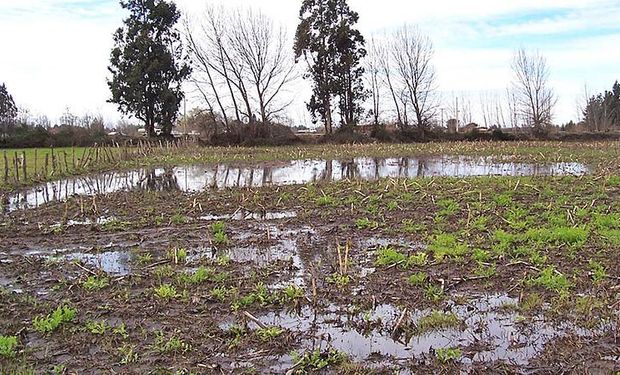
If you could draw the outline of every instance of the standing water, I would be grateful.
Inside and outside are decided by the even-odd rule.
[[[3,206],[4,212],[36,207],[45,203],[63,200],[74,195],[90,196],[121,191],[146,190],[158,191],[171,190],[186,192],[198,192],[212,189],[291,185],[346,180],[366,180],[370,181],[386,178],[455,177],[492,176],[549,176],[582,175],[590,172],[585,165],[578,163],[532,164],[525,163],[498,162],[488,158],[480,158],[439,156],[435,157],[403,158],[375,158],[363,157],[346,160],[298,160],[287,162],[267,162],[245,166],[235,166],[231,164],[201,165],[194,165],[164,168],[145,168],[123,172],[115,171],[93,175],[68,178],[44,184],[6,197]]]

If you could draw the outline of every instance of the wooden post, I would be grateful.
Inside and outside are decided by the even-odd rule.
[[[14,159],[13,161],[15,173],[15,181],[16,183],[19,182],[19,169],[18,158],[18,154],[16,150],[14,153]]]
[[[8,158],[7,156],[7,152],[5,149],[4,154],[4,181],[7,182],[8,182],[9,166]]]
[[[37,180],[38,178],[38,150],[36,147],[34,150],[34,179]]]
[[[23,166],[22,164],[23,170],[24,181],[27,182],[27,167],[26,152],[24,151],[22,151],[22,160]]]
[[[49,153],[46,153],[45,156],[45,168],[44,172],[45,174],[45,178],[47,179],[49,171]]]
[[[65,151],[63,150],[64,161],[65,165],[65,173],[68,174],[69,174],[68,164],[67,159],[67,155]]]
[[[51,155],[52,171],[52,175],[55,175],[56,171],[56,160],[54,152],[54,148],[52,146],[51,151]]]

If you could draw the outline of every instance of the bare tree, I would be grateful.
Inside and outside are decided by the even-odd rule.
[[[365,79],[370,91],[372,99],[372,107],[371,114],[373,118],[373,124],[378,126],[379,122],[381,97],[381,71],[382,55],[384,51],[380,45],[376,41],[372,36],[368,45],[368,52],[365,58],[365,62],[364,66],[365,70]]]
[[[238,122],[246,121],[252,124],[260,115],[260,121],[267,124],[277,115],[285,110],[292,102],[279,99],[289,84],[296,78],[294,61],[288,52],[290,48],[284,28],[275,26],[271,20],[260,12],[239,9],[232,11],[219,7],[208,6],[201,18],[185,19],[185,35],[194,66],[193,81],[200,95],[211,113],[211,117],[215,118],[215,106],[220,111],[224,122],[228,127],[232,117]]]
[[[403,117],[402,108],[406,106],[403,100],[403,95],[395,85],[394,68],[393,60],[388,50],[389,46],[384,41],[380,43],[375,43],[373,39],[374,48],[378,59],[378,66],[381,76],[381,84],[385,86],[389,91],[396,115],[397,126],[403,126],[406,121]]]
[[[282,88],[296,78],[294,73],[295,65],[288,47],[286,33],[283,27],[275,28],[273,22],[263,14],[256,13],[251,10],[243,11],[238,10],[234,15],[230,36],[230,43],[236,55],[235,61],[241,62],[242,71],[241,82],[246,81],[254,88],[257,102],[262,122],[267,123],[273,115],[283,111],[291,102],[276,104],[275,100]]]
[[[522,49],[515,53],[511,66],[514,74],[514,79],[512,83],[512,87],[516,102],[516,108],[527,124],[539,130],[544,126],[551,124],[553,113],[553,109],[557,101],[554,93],[549,84],[549,70],[545,58],[538,52],[529,53]]]
[[[433,44],[429,37],[424,35],[416,28],[405,25],[395,32],[390,48],[391,57],[394,63],[396,80],[404,89],[408,102],[412,109],[419,130],[424,131],[429,128],[433,118],[436,116],[437,104],[435,92],[436,88],[436,74],[432,62],[434,51]]]

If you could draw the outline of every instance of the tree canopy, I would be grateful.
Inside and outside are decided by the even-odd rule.
[[[175,28],[180,16],[175,4],[162,0],[121,0],[120,5],[131,13],[124,21],[124,25],[116,31],[114,38],[115,46],[112,51],[109,70],[112,74],[112,79],[107,81],[113,97],[108,101],[117,104],[121,113],[134,116],[145,123],[148,136],[155,136],[155,124],[160,125],[164,135],[169,135],[178,113],[179,106],[184,97],[180,85],[190,75],[191,70],[183,54],[180,34]]]
[[[332,100],[337,99],[339,113],[342,125],[352,125],[357,123],[362,112],[362,103],[367,94],[363,85],[363,79],[364,69],[361,63],[366,54],[364,36],[354,27],[359,19],[359,14],[351,10],[346,0],[304,0],[300,10],[300,22],[297,28],[294,49],[297,60],[303,56],[309,66],[309,70],[305,77],[312,80],[313,94],[307,105],[312,115],[314,122],[320,120],[324,121],[326,132],[332,132]]]
[[[7,125],[14,121],[17,115],[17,107],[12,96],[8,91],[6,85],[3,83],[0,87],[0,127],[3,128]]]

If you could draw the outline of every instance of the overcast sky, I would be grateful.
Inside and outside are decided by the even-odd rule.
[[[598,0],[440,0],[422,1],[400,0],[349,0],[350,6],[360,14],[359,27],[365,36],[381,34],[405,23],[415,24],[432,37],[436,50],[435,62],[441,91],[449,98],[453,94],[478,99],[481,92],[504,91],[511,81],[510,62],[514,50],[519,48],[538,49],[546,56],[550,67],[552,85],[559,97],[555,119],[557,123],[577,118],[576,104],[586,84],[591,94],[609,89],[620,74],[620,1]],[[0,0],[0,83],[4,81],[18,104],[36,114],[45,114],[55,121],[68,106],[74,114],[101,113],[110,122],[120,118],[114,105],[106,103],[109,94],[106,82],[109,54],[112,47],[112,34],[126,15],[115,0]],[[228,6],[249,6],[260,9],[275,20],[286,25],[290,34],[294,34],[301,0],[176,0],[181,9],[196,15],[208,3],[222,3]],[[289,114],[303,122],[303,100],[301,96]]]

